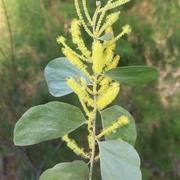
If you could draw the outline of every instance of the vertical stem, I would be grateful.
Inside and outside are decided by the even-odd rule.
[[[89,180],[92,180],[93,170],[94,162],[95,154],[96,148],[95,150],[96,143],[95,139],[96,133],[96,122],[97,106],[97,102],[96,104],[97,98],[97,76],[95,76],[93,84],[93,92],[94,96],[93,94],[94,102],[94,108],[93,112],[94,116],[93,123],[93,134],[92,138],[93,136],[92,149],[90,163],[90,167]]]
[[[97,83],[98,75],[96,74],[94,74],[93,85],[93,91],[94,107],[93,112],[94,116],[93,125],[93,129],[92,134],[93,132],[92,138],[93,136],[92,149],[90,163],[90,169],[89,176],[89,180],[92,180],[93,172],[94,163],[96,148],[96,142],[95,138],[96,134],[96,123],[97,107],[97,87],[98,81]],[[101,5],[100,1],[96,1],[97,8],[94,14],[93,19],[93,39],[95,42],[97,38],[96,35],[96,25],[98,16],[98,12],[101,6]]]

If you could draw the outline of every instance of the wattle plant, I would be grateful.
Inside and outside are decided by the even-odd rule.
[[[141,180],[140,159],[136,151],[133,146],[136,140],[136,131],[135,122],[131,114],[126,110],[118,105],[111,106],[107,108],[116,98],[120,91],[120,85],[125,84],[142,84],[151,81],[156,78],[157,72],[155,68],[143,66],[134,66],[118,67],[120,56],[114,53],[117,41],[122,37],[129,34],[131,31],[130,25],[126,25],[122,27],[122,31],[116,36],[113,31],[113,25],[119,19],[120,11],[114,12],[110,11],[128,2],[130,0],[110,0],[103,6],[100,1],[96,1],[96,9],[92,18],[88,11],[86,0],[82,0],[81,6],[77,0],[74,0],[76,10],[79,18],[72,21],[71,27],[72,41],[78,48],[74,50],[66,44],[66,39],[62,36],[58,37],[57,41],[62,47],[62,51],[65,57],[55,59],[50,62],[45,69],[45,77],[51,94],[56,97],[60,97],[74,92],[78,97],[83,109],[83,113],[79,108],[72,105],[60,102],[51,102],[46,104],[33,107],[26,112],[24,114],[16,124],[14,132],[14,143],[18,146],[22,146],[33,145],[44,141],[61,138],[74,153],[81,157],[82,160],[60,163],[54,167],[45,171],[40,177],[40,180],[93,180],[94,164],[100,161],[101,176],[103,180]],[[81,125],[86,125],[87,129],[87,142],[88,148],[82,147],[73,139],[68,135],[72,132],[77,130]],[[91,48],[87,47],[82,37],[82,29],[91,37]],[[97,128],[97,116],[99,113],[101,117],[101,128]]]

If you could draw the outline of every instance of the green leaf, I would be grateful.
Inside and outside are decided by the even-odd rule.
[[[140,166],[140,159],[134,147],[127,143],[121,140],[111,140],[113,141],[109,141],[99,142],[100,156],[100,163],[102,180],[140,180],[142,179],[141,175]]]
[[[130,122],[130,123],[116,130],[116,132],[111,134],[107,136],[106,135],[106,139],[112,140],[121,139],[126,141],[133,145],[134,145],[137,137],[137,135],[135,123],[133,116],[126,110],[120,106],[116,105],[115,105],[100,112],[101,115],[103,128],[106,128],[112,125],[112,123],[118,119],[121,115],[127,116]]]
[[[67,78],[72,77],[76,78],[83,77],[85,78],[83,79],[87,79],[87,78],[78,68],[73,65],[65,58],[58,58],[53,60],[46,66],[45,71],[45,76],[48,86],[50,94],[51,94],[56,97],[59,97],[72,93],[72,91],[66,83]]]
[[[112,39],[113,38],[113,34],[112,33],[109,33],[105,34],[97,39],[104,41],[108,41]]]
[[[142,84],[147,83],[151,81],[156,79],[158,75],[157,69],[153,67],[141,66],[127,66],[125,67],[118,67],[109,71],[108,70],[105,74],[110,77],[114,80],[119,81],[120,83],[129,84],[127,85]]]
[[[59,102],[51,102],[44,105],[42,105],[36,106],[31,108],[26,112],[24,114],[16,124],[15,126],[14,133],[14,144],[18,146],[23,146],[36,144],[47,140],[55,139],[61,137],[77,128],[85,122],[85,118],[80,109],[74,106],[65,103]]]
[[[88,166],[85,162],[81,161],[75,161],[71,162],[67,162],[58,164],[52,168],[47,170],[41,175],[39,180],[84,180],[88,179],[88,176],[89,170]]]

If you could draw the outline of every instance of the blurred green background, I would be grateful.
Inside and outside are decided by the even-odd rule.
[[[41,172],[61,161],[70,161],[74,159],[79,159],[59,140],[43,143],[34,146],[19,148],[14,146],[12,140],[14,124],[28,108],[32,106],[45,103],[55,99],[48,92],[47,86],[44,79],[43,70],[47,63],[51,60],[62,55],[59,47],[56,42],[56,37],[61,34],[65,36],[70,37],[69,29],[71,20],[76,16],[72,0],[0,0],[0,179],[5,180],[36,180]],[[132,113],[136,120],[138,132],[138,136],[136,147],[141,156],[142,164],[143,180],[175,180],[180,178],[180,0],[134,0],[121,8],[121,17],[114,28],[117,34],[124,24],[131,24],[133,31],[131,35],[120,40],[116,49],[117,53],[121,55],[121,65],[143,65],[156,66],[159,72],[159,76],[157,81],[146,86],[134,87],[129,87],[123,86],[121,93],[116,102],[126,108]],[[62,98],[56,99],[78,105],[76,96],[72,94]],[[90,1],[89,6],[92,12],[94,5],[94,1]],[[84,139],[80,139],[76,134],[72,135],[83,144]],[[78,131],[83,134],[83,128]],[[68,38],[69,43],[71,44],[71,39]]]

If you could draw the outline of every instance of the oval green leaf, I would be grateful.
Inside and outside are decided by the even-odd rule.
[[[134,147],[127,143],[121,140],[111,140],[113,141],[109,141],[99,142],[100,156],[100,163],[102,180],[140,180],[142,179],[141,175],[140,166],[140,159],[138,154],[134,148]]]
[[[16,124],[15,126],[14,133],[14,144],[18,146],[24,146],[36,144],[47,140],[55,139],[61,137],[77,128],[82,125],[85,121],[84,115],[82,113],[80,109],[74,106],[65,103],[59,102],[51,102],[44,105],[42,105],[36,106],[31,108],[26,112],[24,114]]]
[[[72,162],[67,162],[58,164],[52,168],[47,170],[41,175],[39,180],[86,180],[88,177],[89,170],[88,166],[85,162],[81,161],[74,161]]]
[[[45,78],[47,82],[50,94],[56,97],[59,97],[72,93],[72,91],[66,83],[66,80],[70,77],[78,78],[80,77],[84,77],[84,79],[87,79],[87,77],[76,67],[69,62],[67,58],[57,58],[48,63],[48,64],[45,69]]]
[[[127,84],[129,85],[142,84],[150,82],[156,79],[158,75],[157,69],[153,67],[141,66],[128,66],[124,67],[118,67],[109,71],[108,70],[105,74],[110,77],[114,80],[119,81],[121,83]]]
[[[114,121],[118,119],[119,117],[123,115],[128,117],[129,121],[130,121],[129,124],[126,125],[116,130],[116,132],[111,134],[107,136],[106,135],[106,139],[112,140],[116,140],[121,138],[121,139],[126,141],[133,145],[134,145],[137,137],[136,127],[134,119],[132,115],[126,110],[120,106],[116,105],[115,105],[100,112],[102,120],[102,125],[104,129],[112,125]]]

